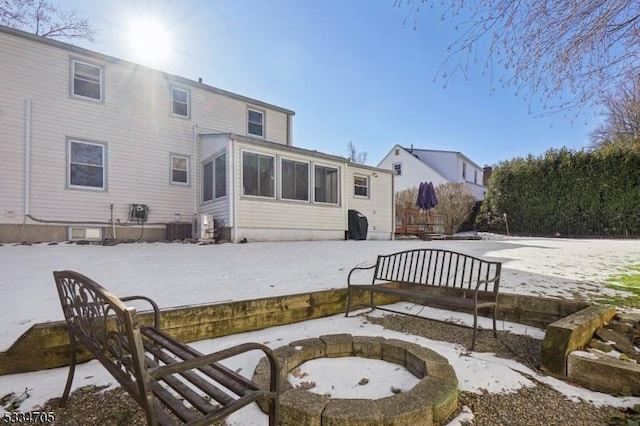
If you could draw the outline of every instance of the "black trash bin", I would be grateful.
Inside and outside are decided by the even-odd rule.
[[[348,210],[348,238],[354,240],[366,240],[367,236],[368,228],[368,221],[366,217],[359,212],[355,210]]]

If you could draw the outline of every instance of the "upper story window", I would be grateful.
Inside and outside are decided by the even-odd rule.
[[[396,174],[397,175],[402,175],[402,163],[393,163],[392,167]]]
[[[247,130],[248,134],[253,136],[264,137],[264,112],[253,109],[247,109]]]
[[[242,173],[243,195],[266,197],[275,198],[275,158],[274,156],[248,152],[243,152],[242,161]]]
[[[476,170],[474,170],[474,183],[477,184],[478,182],[477,183],[478,179],[478,171]]]
[[[466,180],[467,174],[466,172],[467,166],[466,162],[463,162],[462,167],[462,178]]]
[[[69,187],[85,189],[102,190],[106,189],[106,145],[98,143],[75,140],[68,140],[68,152],[67,177]]]
[[[189,159],[187,156],[177,155],[171,155],[171,183],[176,184],[180,184],[189,185]]]
[[[369,178],[365,176],[360,176],[354,175],[354,195],[360,197],[369,197]]]
[[[172,114],[174,115],[188,118],[190,115],[190,94],[188,90],[172,87],[171,91],[172,103]]]
[[[76,60],[71,60],[71,71],[72,77],[71,88],[72,96],[92,99],[98,101],[102,101],[103,97],[103,68],[99,66]]]
[[[281,162],[281,198],[289,200],[309,201],[309,164],[305,162],[295,161],[294,160],[282,159]]]
[[[331,167],[315,165],[314,168],[314,177],[315,201],[322,203],[338,204],[338,169]]]

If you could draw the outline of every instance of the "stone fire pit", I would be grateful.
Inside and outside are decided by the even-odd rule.
[[[458,410],[458,382],[454,371],[445,358],[433,351],[415,344],[400,340],[375,337],[353,336],[349,334],[333,334],[293,342],[274,350],[281,363],[281,382],[282,392],[280,403],[281,425],[286,426],[389,425],[441,425]],[[420,380],[411,390],[379,399],[339,399],[314,393],[307,390],[294,388],[287,380],[287,374],[305,362],[313,359],[322,358],[351,357],[350,356],[377,359],[401,365]],[[259,384],[269,387],[269,362],[264,357],[256,367],[253,379]],[[262,402],[261,409],[266,410],[268,402]]]

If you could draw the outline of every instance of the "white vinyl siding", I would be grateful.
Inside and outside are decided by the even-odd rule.
[[[106,189],[106,145],[102,144],[71,139],[68,142],[68,186],[72,188],[98,190],[102,190]]]
[[[394,172],[374,171],[365,167],[354,164],[349,164],[348,168],[347,179],[352,183],[356,177],[363,176],[368,177],[369,191],[370,196],[368,198],[357,196],[354,193],[348,200],[348,208],[356,210],[367,217],[368,225],[368,234],[367,239],[390,239],[394,231],[393,204],[393,188]]]
[[[236,174],[236,183],[241,189],[235,196],[236,216],[236,224],[240,229],[251,230],[267,229],[297,232],[308,232],[309,239],[313,239],[312,230],[330,233],[343,239],[346,223],[346,211],[341,206],[347,206],[344,198],[339,198],[339,204],[316,203],[313,199],[313,165],[321,160],[317,157],[309,154],[285,152],[260,146],[256,143],[251,144],[239,141],[234,166]],[[280,193],[281,182],[280,168],[277,169],[276,180],[278,191],[277,197],[273,198],[242,196],[242,154],[247,151],[275,157],[278,164],[285,159],[309,164],[310,176],[309,202],[283,199]],[[343,174],[345,169],[342,162],[333,162],[322,159],[322,165],[330,166],[340,171],[339,182],[343,182],[346,178]],[[339,191],[340,197],[344,195],[344,191]]]
[[[229,154],[228,149],[230,142],[227,135],[219,135],[203,135],[200,137],[199,150],[199,157],[204,160],[201,164],[205,162],[213,161],[213,165],[214,173],[212,186],[214,198],[206,203],[202,199],[202,187],[204,183],[204,177],[201,172],[196,174],[196,179],[200,179],[198,182],[200,205],[197,213],[210,215],[217,220],[224,224],[224,226],[229,226],[231,222],[230,201],[229,195],[231,190],[229,185],[230,179],[228,164]],[[215,198],[216,183],[220,184],[216,178],[215,171],[221,172],[216,168],[215,161],[218,160],[218,165],[223,158],[224,160],[225,180],[226,186],[225,190],[228,195],[217,198]]]
[[[197,134],[194,145],[194,123],[212,133],[247,134],[247,107],[251,102],[196,84],[190,85],[181,79],[125,61],[82,51],[76,47],[62,48],[47,41],[40,41],[0,31],[0,57],[12,59],[3,63],[3,76],[0,80],[0,109],[2,113],[3,132],[0,144],[0,156],[4,161],[0,176],[0,183],[2,223],[21,224],[24,218],[26,101],[31,100],[30,143],[30,214],[39,219],[56,221],[105,222],[109,220],[112,203],[114,219],[126,222],[130,203],[146,204],[151,208],[153,224],[174,221],[177,213],[185,220],[194,214],[194,199],[201,200],[200,168],[202,160],[214,157],[224,147],[218,144],[213,152],[202,153],[203,138]],[[108,144],[105,149],[105,190],[69,190],[68,138]],[[73,60],[100,67],[101,102],[91,98],[82,103],[73,93]],[[287,112],[256,103],[255,107],[264,110],[265,139],[279,144],[287,144]],[[191,120],[167,119],[172,104],[171,87],[188,87]],[[189,185],[172,185],[168,153],[189,156]],[[227,195],[207,204],[205,212],[230,224],[228,195],[232,194],[231,178],[227,171]],[[241,162],[234,160],[234,168]],[[205,209],[196,205],[195,210]]]
[[[190,171],[189,162],[189,157],[181,155],[171,155],[171,183],[181,185],[189,185],[190,181],[189,180]]]
[[[171,87],[171,100],[172,98],[171,106],[173,115],[186,118],[190,118],[190,92],[187,90],[175,87]]]
[[[99,101],[103,101],[103,67],[74,59],[71,59],[71,96]]]

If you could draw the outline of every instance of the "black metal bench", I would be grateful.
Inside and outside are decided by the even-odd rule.
[[[473,335],[471,350],[475,350],[478,310],[488,308],[492,310],[494,336],[497,336],[496,325],[496,315],[501,267],[501,262],[492,262],[460,253],[438,249],[416,249],[385,255],[379,255],[375,264],[368,267],[355,267],[348,274],[348,297],[346,315],[353,309],[352,302],[354,290],[369,292],[369,303],[360,306],[375,308],[373,294],[380,293],[395,295],[422,303],[473,311],[474,316]],[[351,281],[353,272],[374,269],[371,284],[353,284]],[[399,313],[405,313],[377,306],[378,309]]]
[[[81,344],[88,349],[135,400],[145,413],[148,425],[172,425],[176,424],[205,425],[218,421],[252,402],[265,399],[269,402],[269,425],[276,426],[279,422],[279,364],[272,351],[266,346],[256,343],[247,343],[205,355],[159,330],[160,313],[157,304],[145,296],[118,298],[87,277],[72,271],[54,272],[55,281],[69,331],[71,359],[69,374],[60,404],[65,405],[70,391],[75,371],[77,344]],[[218,362],[253,349],[263,351],[269,359],[271,371],[269,389],[265,389]],[[152,305],[155,323],[151,326],[141,325],[135,308],[127,306],[124,301],[141,300]]]

